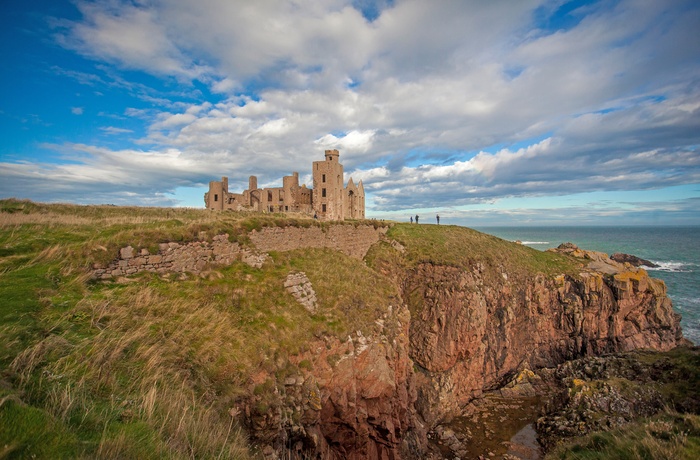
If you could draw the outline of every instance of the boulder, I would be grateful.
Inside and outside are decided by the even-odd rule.
[[[660,267],[656,264],[648,260],[643,259],[633,255],[621,253],[616,253],[609,257],[614,261],[621,263],[628,263],[636,267],[644,266],[652,268]]]

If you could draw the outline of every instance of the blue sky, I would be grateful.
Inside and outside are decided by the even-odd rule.
[[[281,177],[295,170],[309,185],[311,162],[322,158],[324,148],[339,148],[347,175],[364,182],[369,217],[407,220],[409,215],[440,213],[443,222],[476,226],[493,225],[700,224],[700,3],[694,0],[604,1],[422,1],[320,0],[312,2],[204,0],[4,1],[2,6],[0,96],[0,197],[28,198],[36,201],[202,207],[207,182],[228,175],[231,190],[246,188],[248,175],[256,173],[262,186],[281,184]]]

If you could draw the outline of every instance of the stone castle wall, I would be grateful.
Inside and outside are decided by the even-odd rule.
[[[291,176],[283,176],[283,187],[258,188],[256,176],[249,176],[249,188],[240,193],[229,192],[228,179],[225,175],[221,181],[210,181],[208,191],[204,195],[205,207],[210,210],[222,211],[227,210],[261,212],[303,213],[323,221],[330,220],[365,219],[365,200],[364,187],[361,179],[356,185],[350,177],[346,188],[344,184],[343,166],[339,162],[339,151],[335,150],[325,150],[325,160],[312,162],[313,189],[306,188],[305,184],[300,186],[298,172],[293,172]]]
[[[259,231],[250,232],[249,236],[256,249],[243,248],[236,242],[229,242],[227,234],[214,236],[212,242],[200,241],[185,243],[160,243],[158,254],[152,254],[146,249],[136,249],[130,246],[120,249],[118,257],[106,267],[95,266],[93,270],[93,278],[106,279],[148,271],[162,274],[167,273],[199,272],[209,265],[229,265],[235,261],[240,260],[252,266],[261,267],[267,257],[268,251],[286,251],[304,248],[327,248],[334,249],[359,259],[363,259],[371,245],[379,241],[380,237],[388,231],[387,227],[375,228],[371,226],[334,225],[324,229],[317,227],[304,228],[300,227],[266,227]]]
[[[379,241],[380,236],[386,233],[388,227],[380,227],[376,229],[372,226],[366,225],[356,227],[352,225],[334,225],[324,229],[317,227],[302,228],[304,227],[266,228],[260,231],[254,231],[249,234],[251,240],[258,250],[266,252],[273,251],[286,251],[303,248],[328,248],[340,251],[352,257],[363,259],[371,245]]]

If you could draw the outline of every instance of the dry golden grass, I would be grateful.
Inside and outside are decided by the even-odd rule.
[[[236,420],[229,415],[229,407],[223,407],[219,398],[221,389],[242,385],[241,376],[232,376],[225,382],[214,382],[208,376],[219,358],[224,355],[228,361],[249,357],[237,353],[237,345],[229,334],[232,329],[230,317],[210,303],[197,304],[186,299],[175,299],[163,295],[153,288],[141,285],[106,293],[100,301],[89,297],[55,320],[55,327],[71,321],[80,321],[95,333],[72,345],[65,338],[53,334],[20,353],[10,366],[19,378],[19,386],[32,395],[44,395],[44,407],[56,418],[79,427],[89,423],[108,426],[137,420],[146,424],[168,456],[197,458],[224,457],[247,458],[247,443]],[[130,435],[105,428],[96,453],[101,458],[119,458],[132,449]],[[235,394],[222,399],[230,404]],[[99,395],[110,395],[107,402]]]
[[[401,302],[397,286],[363,262],[329,250],[313,249],[271,254],[271,259],[260,270],[238,262],[228,267],[212,267],[202,275],[164,276],[141,272],[124,284],[93,282],[88,279],[92,264],[112,261],[121,247],[158,248],[159,242],[203,240],[227,232],[231,239],[246,245],[247,232],[270,226],[333,226],[300,216],[267,215],[180,209],[120,208],[109,206],[47,205],[0,199],[0,293],[12,298],[4,310],[13,323],[0,325],[0,340],[10,347],[0,355],[9,368],[17,394],[61,425],[43,430],[76,434],[71,453],[102,458],[247,458],[251,456],[238,416],[255,399],[256,383],[251,376],[263,376],[272,394],[284,372],[298,372],[289,356],[306,351],[309,342],[325,335],[344,339],[358,330],[368,337],[382,329],[387,336],[396,332],[393,320],[380,327],[375,321],[388,313],[393,302]],[[406,261],[435,260],[449,245],[455,263],[471,260],[463,240],[479,237],[447,228],[435,232],[422,226],[400,227],[391,234],[408,247]],[[315,288],[319,309],[311,315],[284,289],[284,281],[290,272],[304,271]],[[508,248],[489,239],[495,255],[506,257]]]
[[[94,221],[91,219],[75,216],[70,216],[52,213],[44,214],[10,214],[2,213],[0,216],[0,227],[17,227],[29,224],[34,224],[51,226],[64,225],[91,225]]]

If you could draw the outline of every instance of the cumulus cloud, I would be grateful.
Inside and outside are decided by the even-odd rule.
[[[60,24],[65,27],[64,31],[57,34],[57,39],[65,46],[94,59],[117,63],[126,67],[149,71],[159,75],[172,75],[183,78],[195,78],[204,71],[189,59],[170,39],[167,28],[159,19],[156,10],[129,2],[108,2],[104,1],[92,2],[78,1],[76,5],[84,17],[80,22],[66,21]]]
[[[540,0],[479,2],[369,1],[324,0],[305,4],[273,1],[183,0],[131,1],[76,2],[83,18],[58,23],[58,41],[64,46],[94,60],[162,77],[175,76],[184,87],[193,83],[206,85],[215,98],[193,97],[197,102],[129,87],[154,107],[126,109],[125,116],[145,120],[147,135],[137,141],[145,151],[70,144],[61,148],[76,155],[78,165],[40,165],[35,175],[16,165],[18,176],[29,182],[43,175],[61,178],[70,184],[89,183],[90,173],[116,186],[122,179],[126,190],[151,196],[158,190],[172,190],[173,184],[200,184],[224,174],[243,183],[248,174],[260,174],[261,183],[306,167],[327,148],[339,148],[347,172],[364,181],[374,211],[482,203],[505,197],[553,195],[596,190],[640,190],[700,181],[697,147],[700,140],[700,43],[697,39],[700,10],[695,2],[597,2],[575,11],[567,26],[553,30],[549,21],[562,2]],[[93,84],[100,79],[76,73],[74,77]],[[107,127],[105,134],[119,134],[118,128]],[[160,170],[154,165],[160,161],[168,164]],[[97,170],[111,170],[106,178]]]
[[[58,164],[40,164],[27,162],[15,163],[2,163],[0,170],[0,193],[6,196],[15,196],[17,191],[28,193],[30,198],[44,197],[50,201],[76,201],[75,196],[83,196],[79,201],[85,203],[144,204],[154,204],[180,186],[190,186],[203,182],[210,174],[195,157],[186,157],[176,150],[156,151],[113,150],[80,144],[42,145],[47,149],[54,149],[66,161]]]

